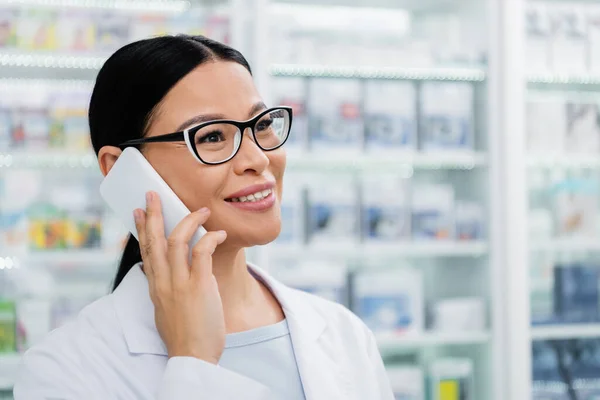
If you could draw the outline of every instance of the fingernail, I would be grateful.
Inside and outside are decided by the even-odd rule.
[[[227,232],[223,230],[219,230],[218,233],[224,236],[227,236]]]
[[[139,209],[135,209],[133,212],[135,222],[138,223],[141,217],[141,214]]]
[[[149,191],[149,192],[146,193],[146,202],[149,203],[152,201],[153,197],[153,193]]]
[[[206,213],[210,210],[206,207],[202,207],[202,208],[198,210],[198,212],[202,213]]]

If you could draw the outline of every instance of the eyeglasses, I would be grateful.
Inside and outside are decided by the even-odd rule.
[[[262,151],[272,151],[282,146],[289,136],[292,120],[292,107],[276,107],[265,110],[252,119],[243,122],[232,120],[218,120],[206,122],[179,132],[127,141],[118,146],[125,147],[148,143],[185,141],[188,148],[197,160],[204,164],[215,165],[224,163],[232,159],[240,149],[245,130],[250,128],[255,142]]]

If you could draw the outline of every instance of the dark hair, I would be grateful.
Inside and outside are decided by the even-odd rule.
[[[104,64],[98,73],[89,106],[89,121],[91,140],[96,155],[103,146],[116,146],[128,140],[144,137],[159,103],[174,85],[181,79],[198,66],[207,62],[220,60],[235,62],[243,66],[251,73],[251,69],[247,61],[240,52],[222,43],[200,36],[176,35],[178,36],[164,36],[141,40],[127,45],[115,52]],[[136,239],[130,235],[121,258],[118,270],[113,283],[114,291],[133,265],[141,261],[139,245]]]

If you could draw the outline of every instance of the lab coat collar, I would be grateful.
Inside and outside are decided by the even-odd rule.
[[[249,271],[268,286],[281,305],[287,320],[299,372],[307,400],[326,399],[352,399],[352,383],[343,364],[350,364],[352,360],[341,362],[340,357],[346,353],[345,349],[340,348],[341,344],[330,340],[319,340],[327,326],[327,321],[321,310],[313,306],[311,301],[303,294],[282,284],[254,265],[248,264]],[[129,351],[134,354],[151,354],[167,356],[167,349],[159,335],[155,325],[153,304],[150,298],[147,278],[142,271],[140,262],[132,268],[112,295],[115,307]]]
[[[118,317],[129,352],[133,354],[143,354],[168,355],[166,347],[157,330],[154,317],[154,307],[150,298],[147,278],[141,268],[142,263],[138,263],[132,267],[112,295],[116,313]],[[326,327],[326,320],[317,309],[310,304],[296,291],[284,285],[273,278],[263,270],[253,264],[247,264],[251,273],[266,284],[280,303],[282,307],[294,339],[311,342],[317,339]]]

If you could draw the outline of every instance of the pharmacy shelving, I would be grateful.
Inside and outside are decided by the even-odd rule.
[[[562,252],[568,253],[571,252],[600,252],[600,238],[588,237],[576,237],[574,238],[564,238],[542,239],[532,239],[530,243],[531,251],[553,253]]]
[[[17,353],[13,353],[11,354],[0,354],[0,390],[10,390],[12,387],[16,378],[16,374],[19,365],[21,361],[21,355]]]
[[[8,265],[31,264],[50,264],[73,265],[90,265],[88,264],[112,265],[119,259],[121,252],[115,250],[93,249],[87,250],[56,250],[20,252],[12,253],[4,257],[0,257],[0,267]]]
[[[600,168],[600,155],[590,154],[558,154],[554,155],[532,154],[528,157],[528,166],[532,169],[538,168],[545,169],[553,168],[572,169],[596,169]]]
[[[564,324],[560,325],[538,326],[531,327],[531,340],[548,340],[569,339],[600,338],[600,324]]]
[[[279,77],[302,77],[325,78],[345,78],[403,80],[430,81],[457,81],[480,82],[485,80],[485,70],[478,68],[403,68],[390,67],[388,68],[378,67],[364,67],[342,66],[315,65],[272,64],[269,69],[270,76]]]
[[[447,346],[484,345],[488,343],[491,339],[490,333],[485,331],[479,332],[480,331],[464,332],[425,332],[417,334],[405,335],[377,335],[376,340],[383,351],[393,351],[399,349],[413,348],[416,347],[422,348],[426,347]]]
[[[441,241],[412,242],[383,244],[362,244],[358,245],[338,244],[330,244],[324,245],[319,243],[304,245],[274,244],[270,248],[269,253],[278,256],[299,256],[303,254],[309,254],[313,256],[330,256],[341,255],[346,258],[362,258],[369,259],[399,257],[424,258],[429,257],[481,257],[487,255],[489,245],[484,241]]]

